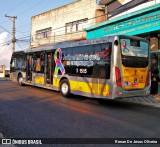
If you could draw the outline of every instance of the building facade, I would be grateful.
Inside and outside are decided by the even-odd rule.
[[[77,0],[77,1],[49,11],[43,13],[32,17],[31,20],[31,47],[33,48],[41,45],[58,42],[74,40],[81,40],[86,39],[86,33],[83,29],[92,25],[94,25],[104,21],[104,9],[99,5],[98,5],[96,0]]]

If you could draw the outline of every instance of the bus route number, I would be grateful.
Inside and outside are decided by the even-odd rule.
[[[87,73],[87,69],[80,69],[76,68],[76,73],[78,73],[82,74],[82,73],[86,74]]]

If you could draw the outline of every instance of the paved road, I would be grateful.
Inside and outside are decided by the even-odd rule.
[[[135,138],[133,137],[140,138],[138,137],[149,138],[160,137],[160,109],[156,107],[134,103],[127,101],[120,100],[116,101],[112,100],[100,101],[89,99],[83,97],[77,96],[73,96],[72,98],[68,99],[62,97],[59,92],[28,86],[20,87],[16,84],[10,81],[6,80],[0,80],[0,131],[8,138],[24,138],[28,137],[33,138],[81,138],[79,137],[88,138]]]

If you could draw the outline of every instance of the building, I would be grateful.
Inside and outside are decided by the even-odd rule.
[[[94,25],[85,29],[87,33],[87,39],[99,38],[102,37],[110,35],[121,35],[119,34],[127,35],[140,36],[138,37],[148,38],[150,41],[150,49],[151,53],[155,53],[156,55],[152,56],[153,60],[151,58],[152,67],[151,65],[151,70],[157,69],[158,68],[160,72],[160,0],[149,0],[151,1],[145,0],[116,0],[118,1],[112,0],[101,0],[100,3],[101,4],[105,5],[105,12],[107,15],[107,21],[104,22],[96,25]]]
[[[75,40],[81,40],[86,39],[86,33],[83,29],[92,25],[94,25],[104,21],[104,12],[103,5],[101,6],[97,4],[96,0],[77,0],[77,1],[49,11],[43,13],[32,17],[31,20],[31,47],[33,48],[42,45],[57,42]]]
[[[5,65],[0,65],[0,78],[4,78],[5,76]]]

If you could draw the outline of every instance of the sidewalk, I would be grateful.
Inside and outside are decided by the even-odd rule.
[[[123,99],[121,100],[124,101],[140,104],[147,105],[155,107],[160,108],[160,95],[159,95],[155,97],[154,97],[151,95],[147,96],[149,97],[134,97]]]

